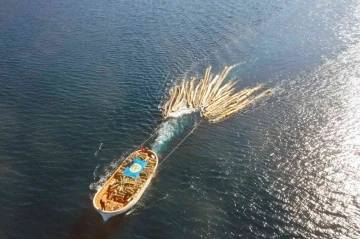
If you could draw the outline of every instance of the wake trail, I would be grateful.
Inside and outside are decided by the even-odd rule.
[[[153,144],[151,146],[151,150],[158,154],[165,150],[172,139],[181,134],[188,125],[192,122],[191,117],[187,116],[195,111],[193,110],[181,110],[183,111],[175,112],[172,116],[172,117],[167,120],[160,125],[158,132]]]

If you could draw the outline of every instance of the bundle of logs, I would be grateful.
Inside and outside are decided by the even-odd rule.
[[[143,186],[149,177],[153,172],[156,165],[156,160],[152,158],[146,153],[136,151],[123,161],[121,165],[115,173],[113,178],[111,182],[108,186],[106,191],[104,191],[102,197],[101,195],[101,200],[104,204],[104,209],[108,211],[116,210],[124,206],[134,198],[137,193]],[[127,165],[136,157],[140,158],[148,163],[144,169],[140,174],[139,178],[131,178],[122,174]],[[98,205],[101,207],[103,205]]]
[[[247,88],[235,93],[235,82],[231,81],[223,85],[222,84],[224,80],[232,68],[233,67],[225,67],[221,73],[213,77],[210,73],[212,67],[208,67],[205,72],[204,77],[198,81],[194,78],[192,78],[188,81],[183,80],[181,84],[177,86],[170,91],[170,98],[163,107],[163,115],[165,118],[173,116],[171,115],[178,111],[188,109],[197,109],[201,111],[203,117],[207,119],[212,123],[218,122],[243,109],[248,105],[271,92],[270,90],[266,90],[254,97],[250,97],[256,92],[263,88],[263,84],[252,88]]]

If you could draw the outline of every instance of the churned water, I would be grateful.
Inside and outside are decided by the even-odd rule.
[[[22,1],[0,1],[0,206],[0,238],[360,238],[360,0],[284,1],[175,1],[158,3],[146,1]],[[92,198],[100,186],[125,157],[153,133],[158,132],[146,145],[157,151],[161,159],[165,158],[200,120],[198,113],[186,114],[164,122],[159,108],[167,99],[169,90],[182,79],[201,75],[209,64],[215,73],[227,65],[236,65],[228,78],[238,81],[238,89],[264,82],[274,93],[244,111],[218,124],[210,124],[205,121],[162,163],[152,183],[135,208],[126,215],[113,218],[104,224],[92,206]]]

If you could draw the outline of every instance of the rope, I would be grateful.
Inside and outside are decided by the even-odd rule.
[[[151,134],[149,138],[148,138],[142,143],[139,145],[145,145],[145,143],[155,136],[158,132],[160,130],[161,126],[162,123],[160,123],[155,131]],[[135,147],[138,148],[140,147]],[[163,120],[162,121],[163,123]]]
[[[162,160],[163,161],[159,163],[159,167],[175,150],[185,141],[185,140],[189,135],[193,133],[195,129],[199,126],[203,119],[201,119],[195,126],[182,140],[167,156]]]

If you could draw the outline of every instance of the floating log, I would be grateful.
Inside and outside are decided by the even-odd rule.
[[[168,108],[166,112],[163,113],[165,113],[165,117],[167,117],[171,110],[176,100],[177,95],[178,97],[179,91],[179,87],[175,87],[175,90],[174,88],[172,96],[169,102]]]
[[[193,108],[193,98],[192,100],[194,87],[195,78],[193,78],[190,80],[190,84],[188,93],[188,97],[187,102],[188,108]]]

